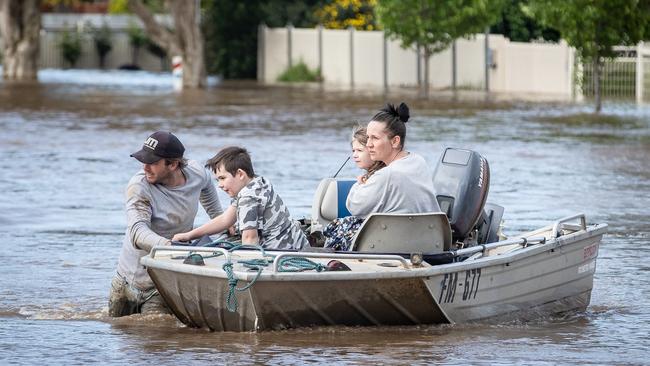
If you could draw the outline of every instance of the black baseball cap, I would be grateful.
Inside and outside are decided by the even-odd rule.
[[[176,136],[169,132],[165,131],[157,131],[150,135],[144,142],[142,149],[130,155],[145,164],[152,164],[164,158],[182,158],[185,150],[184,146]]]

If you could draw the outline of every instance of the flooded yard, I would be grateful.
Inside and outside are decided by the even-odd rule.
[[[592,117],[590,105],[497,101],[480,94],[438,94],[425,101],[408,89],[379,93],[363,90],[337,90],[314,87],[261,86],[251,82],[215,82],[207,90],[173,93],[170,76],[145,73],[44,70],[38,84],[0,84],[0,263],[0,364],[66,363],[75,364],[263,363],[280,364],[327,363],[356,364],[487,364],[568,365],[603,364],[634,365],[647,363],[650,326],[650,267],[647,262],[650,228],[650,107],[622,104],[605,105],[604,116]],[[419,153],[434,167],[445,146],[475,149],[488,159],[492,175],[488,201],[505,206],[505,232],[510,235],[542,226],[564,216],[584,211],[589,223],[606,222],[610,226],[600,248],[589,311],[525,323],[365,328],[331,327],[248,334],[214,333],[188,328],[169,316],[135,316],[111,320],[107,315],[107,297],[125,229],[123,193],[129,178],[142,167],[129,154],[139,149],[144,139],[156,129],[172,130],[186,146],[186,157],[203,162],[225,145],[242,145],[251,152],[256,172],[270,179],[295,218],[308,217],[313,193],[321,178],[333,175],[349,154],[349,136],[355,124],[365,122],[387,101],[409,103],[412,118],[407,125],[407,149]],[[349,162],[339,175],[356,176],[358,170]],[[203,212],[196,220],[197,225],[208,218]],[[224,193],[221,204],[229,202]]]

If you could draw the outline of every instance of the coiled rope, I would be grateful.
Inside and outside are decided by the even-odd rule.
[[[245,245],[238,243],[234,243],[222,240],[218,240],[202,246],[207,247],[218,246],[231,252],[241,249],[255,249],[261,252],[262,258],[258,259],[240,260],[236,262],[249,269],[257,271],[256,275],[248,284],[243,287],[236,287],[239,280],[235,277],[233,268],[234,264],[229,257],[222,266],[227,277],[228,285],[226,300],[226,306],[229,312],[236,312],[238,308],[238,304],[235,292],[240,292],[248,290],[259,278],[264,268],[273,262],[275,256],[267,254],[262,246],[256,245]],[[292,257],[288,256],[280,259],[278,266],[278,272],[299,272],[313,270],[320,272],[327,270],[326,266],[303,257]],[[212,255],[204,256],[203,258],[217,257],[222,254],[215,251]],[[177,260],[182,258],[173,258]]]

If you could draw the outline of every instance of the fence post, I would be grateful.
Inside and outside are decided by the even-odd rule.
[[[349,30],[350,39],[349,37],[350,50],[350,86],[354,88],[354,27],[351,26],[348,28]]]
[[[383,78],[384,90],[388,90],[388,42],[385,31],[384,33],[383,31]]]
[[[320,24],[317,26],[318,34],[318,71],[321,82],[323,79],[323,26],[324,25]]]
[[[416,50],[416,67],[417,79],[417,83],[418,89],[421,85],[422,81],[421,74],[422,74],[421,69],[421,47],[418,43],[415,52]]]
[[[485,82],[485,91],[488,92],[490,91],[490,86],[489,73],[491,61],[490,59],[489,40],[489,27],[486,27],[484,34],[485,35],[484,39],[485,67],[485,76],[484,74]]]
[[[566,91],[573,101],[576,99],[575,81],[574,82],[575,67],[574,52],[573,48],[569,46],[565,40],[560,40],[560,45],[566,48],[566,57],[567,65],[566,72],[567,70],[566,79]]]
[[[287,50],[288,56],[288,68],[292,68],[292,34],[293,26],[290,22],[287,26]]]
[[[266,62],[265,58],[266,50],[266,36],[267,26],[262,22],[258,27],[258,62],[257,77],[258,81],[265,82],[265,77],[266,71],[265,73]]]
[[[637,44],[636,55],[636,86],[635,90],[636,102],[640,104],[643,102],[644,73],[643,62],[643,43],[642,41]]]
[[[455,39],[452,43],[452,73],[452,90],[456,90],[457,86],[457,46],[456,41]]]

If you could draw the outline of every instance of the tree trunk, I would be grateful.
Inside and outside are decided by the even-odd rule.
[[[429,95],[429,63],[432,52],[425,47],[424,56],[424,79],[422,85],[423,90],[423,94],[427,99]]]
[[[3,79],[10,80],[29,81],[37,79],[41,20],[40,7],[40,0],[0,0],[0,35],[3,41]]]
[[[151,40],[164,49],[170,57],[183,56],[183,88],[203,88],[206,83],[206,74],[204,54],[204,41],[200,26],[200,0],[169,0],[165,2],[172,15],[175,29],[171,31],[156,22],[152,14],[140,0],[129,0],[128,5],[130,10],[134,12],[144,23],[147,34]]]
[[[595,107],[595,113],[600,113],[602,107],[601,88],[601,73],[602,63],[600,57],[596,56],[593,61],[593,73],[592,71],[594,87]]]

